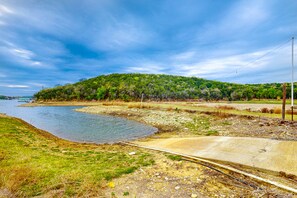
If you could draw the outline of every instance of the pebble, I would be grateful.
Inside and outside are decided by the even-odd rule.
[[[169,180],[168,177],[165,177],[165,180],[168,181]]]
[[[175,189],[175,190],[179,190],[180,188],[180,186],[176,186]]]
[[[135,155],[137,153],[135,152],[130,152],[129,155]]]
[[[191,194],[191,198],[197,198],[199,196],[196,194]]]

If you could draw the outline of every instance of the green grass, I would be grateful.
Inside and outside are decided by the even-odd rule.
[[[166,154],[165,156],[169,159],[175,161],[181,161],[182,159],[182,157],[178,155],[176,155]]]
[[[210,136],[219,135],[219,132],[216,130],[210,130],[206,132],[206,136]]]
[[[154,163],[153,156],[138,149],[137,154],[132,156],[127,153],[137,150],[131,147],[116,145],[104,145],[80,144],[62,140],[47,133],[34,128],[17,119],[9,117],[0,117],[0,189],[6,189],[15,196],[20,197],[29,197],[41,195],[58,196],[89,196],[100,195],[102,188],[106,186],[107,181],[125,174],[129,174],[141,166],[147,166]]]

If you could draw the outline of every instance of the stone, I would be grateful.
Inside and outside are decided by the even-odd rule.
[[[130,152],[129,155],[135,155],[137,153],[135,152]]]
[[[197,198],[198,196],[198,195],[193,193],[192,195],[191,193],[191,198]]]

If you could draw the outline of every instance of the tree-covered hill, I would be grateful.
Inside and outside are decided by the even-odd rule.
[[[45,89],[35,94],[35,98],[38,100],[117,100],[131,101],[140,100],[143,93],[144,100],[179,100],[192,99],[215,100],[249,100],[253,98],[274,99],[282,97],[282,84],[278,83],[264,84],[248,84],[246,85],[207,80],[195,77],[188,77],[168,75],[150,74],[112,74],[110,75],[103,75],[72,84]],[[290,86],[287,86],[287,97],[290,97]]]

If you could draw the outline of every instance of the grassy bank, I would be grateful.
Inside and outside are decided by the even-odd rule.
[[[18,119],[0,115],[0,191],[2,195],[28,197],[40,195],[57,196],[99,196],[103,188],[109,185],[111,180],[124,174],[130,173],[142,166],[147,166],[154,163],[153,157],[149,154],[131,147],[116,145],[98,145],[74,143],[60,139],[46,132],[37,129]],[[131,151],[136,151],[136,155],[128,155]]]

